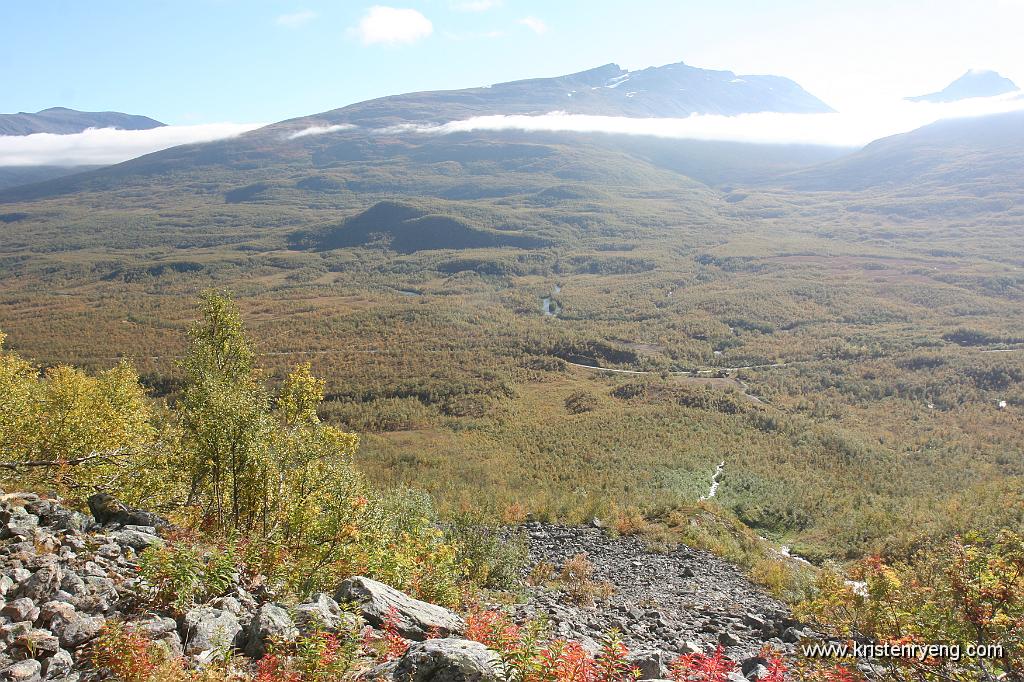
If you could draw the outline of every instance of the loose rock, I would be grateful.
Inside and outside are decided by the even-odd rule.
[[[433,639],[413,644],[399,661],[393,672],[394,682],[501,682],[505,679],[502,667],[497,655],[479,642],[456,639]]]
[[[359,607],[363,618],[373,626],[383,626],[390,613],[394,615],[394,623],[399,634],[408,639],[424,640],[431,631],[445,636],[453,634],[461,634],[465,629],[465,622],[458,616],[449,610],[442,607],[415,599],[389,586],[374,580],[359,576],[345,581],[338,590],[337,600],[355,602]]]

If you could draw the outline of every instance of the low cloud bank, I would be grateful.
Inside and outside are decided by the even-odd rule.
[[[502,131],[603,133],[652,136],[668,138],[787,144],[807,144],[848,147],[859,147],[879,138],[910,131],[942,119],[999,113],[1024,109],[1024,96],[1013,95],[943,104],[923,103],[902,101],[843,113],[815,114],[756,113],[733,116],[695,115],[684,118],[634,118],[584,115],[556,112],[540,115],[502,115],[484,116],[432,126],[405,124],[377,132],[441,134],[480,131]]]
[[[353,129],[357,126],[350,124],[337,124],[339,125],[321,126],[313,126],[288,134],[284,139],[292,140],[310,136],[315,136]]]
[[[900,101],[883,106],[866,107],[862,110],[827,114],[796,114],[762,113],[733,116],[695,115],[684,118],[635,118],[571,114],[556,112],[540,115],[500,115],[482,116],[440,125],[403,124],[364,131],[371,135],[421,134],[437,135],[481,131],[569,132],[638,135],[668,138],[787,144],[806,144],[858,147],[880,138],[912,130],[942,119],[1024,110],[1024,96],[1014,93],[1006,96],[968,100],[945,104]],[[0,166],[62,166],[109,165],[182,144],[206,142],[238,136],[265,124],[218,123],[186,126],[167,126],[146,130],[90,129],[81,133],[66,135],[44,133],[25,136],[0,136]],[[283,139],[290,140],[356,129],[352,124],[309,126],[286,134]]]
[[[61,166],[106,165],[122,162],[146,154],[183,144],[204,142],[233,137],[262,126],[262,124],[217,123],[189,126],[166,126],[147,130],[89,129],[81,133],[63,135],[59,134],[42,133],[24,136],[0,136],[0,166],[39,166],[44,165]]]

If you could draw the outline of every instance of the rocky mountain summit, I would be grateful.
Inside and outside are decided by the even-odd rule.
[[[91,516],[66,508],[60,500],[29,493],[0,494],[0,680],[26,682],[106,679],[106,672],[95,667],[88,651],[107,623],[123,622],[196,667],[232,651],[257,661],[267,654],[272,644],[293,641],[312,632],[362,632],[363,638],[403,640],[402,655],[366,673],[367,677],[407,681],[503,679],[498,656],[481,643],[460,638],[467,632],[467,620],[446,608],[420,601],[377,581],[359,575],[344,581],[333,595],[317,594],[300,603],[277,603],[270,590],[246,589],[240,576],[234,574],[218,596],[175,613],[156,609],[145,599],[148,587],[140,571],[139,555],[148,548],[163,545],[173,530],[155,513],[127,508],[108,496],[95,494],[89,501]],[[596,528],[578,528],[530,523],[523,528],[530,542],[530,574],[547,564],[564,572],[585,554],[594,569],[591,579],[608,582],[607,594],[597,603],[581,603],[569,589],[538,585],[527,588],[528,601],[511,608],[514,620],[547,618],[555,634],[597,651],[597,639],[614,627],[633,652],[631,661],[647,679],[667,676],[667,663],[681,653],[711,652],[720,643],[734,660],[754,658],[765,640],[782,647],[804,635],[785,607],[746,581],[734,567],[704,552],[685,548],[655,554],[634,537],[611,538]]]
[[[979,97],[992,97],[1020,91],[1014,82],[994,71],[973,69],[967,72],[940,91],[928,94],[905,98],[910,101],[921,102],[944,103],[954,102]]]
[[[797,113],[829,113],[833,109],[789,78],[772,75],[742,75],[729,71],[698,68],[681,62],[630,72],[613,63],[576,73],[546,78],[535,78],[457,90],[417,92],[374,99],[307,117],[283,122],[269,128],[296,129],[297,124],[316,126],[346,124],[370,128],[405,123],[441,123],[486,115],[532,115],[560,111],[577,114],[636,117],[677,117],[698,114],[732,115],[762,112]]]

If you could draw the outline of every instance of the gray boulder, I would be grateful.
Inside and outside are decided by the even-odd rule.
[[[41,673],[46,680],[62,680],[68,677],[72,671],[74,663],[72,655],[64,649],[60,649],[51,657],[43,661]]]
[[[408,650],[395,667],[393,674],[394,682],[504,682],[505,676],[503,667],[497,654],[478,642],[451,638],[447,639],[434,639],[412,644]]]
[[[719,633],[718,638],[719,643],[726,647],[739,645],[742,641],[732,632],[727,630]]]
[[[786,643],[797,643],[806,635],[803,631],[795,627],[791,626],[785,629],[782,635],[782,640]]]
[[[148,638],[165,646],[170,654],[174,656],[180,656],[183,652],[183,647],[181,639],[177,631],[177,623],[171,618],[154,615],[142,619],[134,623],[133,627]]]
[[[680,640],[676,646],[677,650],[682,654],[702,654],[706,653],[706,647],[699,643],[691,640]]]
[[[104,525],[112,524],[160,527],[168,525],[167,520],[154,513],[128,507],[118,501],[110,495],[105,493],[98,493],[89,497],[87,501],[90,510],[97,523]]]
[[[242,628],[235,614],[205,606],[193,609],[186,614],[182,623],[182,636],[185,654],[192,656],[199,656],[216,651],[226,651],[232,648]]]
[[[68,649],[75,649],[95,637],[103,626],[105,622],[103,616],[86,616],[76,611],[71,604],[62,603],[60,609],[49,606],[55,602],[49,602],[43,609],[54,611],[50,617],[48,626],[51,632],[58,637],[61,647]]]
[[[34,537],[31,528],[27,526],[19,525],[15,522],[9,522],[0,526],[0,539],[7,540],[17,538],[25,540]]]
[[[34,628],[16,638],[10,648],[13,659],[24,659],[31,658],[42,659],[56,654],[60,647],[58,638],[47,630]]]
[[[0,642],[5,648],[12,644],[15,640],[31,631],[34,625],[31,622],[25,621],[11,623],[0,620]]]
[[[6,617],[15,622],[26,621],[34,622],[40,616],[40,610],[30,598],[25,597],[21,597],[9,602],[0,610],[0,616]]]
[[[110,536],[118,545],[130,547],[135,550],[140,552],[154,545],[162,545],[163,541],[154,533],[147,532],[136,528],[126,528],[118,531],[111,532]]]
[[[292,642],[298,637],[299,632],[287,611],[279,605],[267,603],[260,607],[253,618],[248,630],[245,648],[245,653],[253,659],[262,658],[267,652],[270,645],[279,642]]]
[[[63,573],[55,560],[41,566],[30,578],[20,585],[17,594],[37,602],[48,601],[60,588],[63,577]]]
[[[741,661],[740,667],[743,677],[752,681],[759,680],[765,677],[769,674],[769,661],[765,658],[761,656],[752,656]]]
[[[0,670],[0,680],[12,682],[38,682],[42,679],[41,676],[42,667],[39,661],[32,659],[27,659],[16,663]]]
[[[113,581],[105,577],[89,575],[82,578],[82,583],[74,597],[72,602],[79,611],[94,613],[104,613],[110,611],[118,599],[117,589]]]
[[[293,618],[301,634],[307,635],[317,630],[332,632],[339,632],[343,630],[353,629],[358,626],[356,615],[344,612],[337,602],[325,593],[317,593],[312,599],[293,608]]]
[[[88,516],[79,512],[69,510],[61,509],[55,511],[47,517],[47,522],[51,527],[59,530],[84,531],[91,525],[92,521]]]
[[[337,601],[349,601],[358,605],[360,613],[367,623],[377,627],[383,626],[390,613],[394,614],[397,632],[407,639],[423,640],[432,632],[445,636],[463,633],[466,626],[464,621],[454,613],[442,607],[415,599],[387,585],[365,577],[354,577],[343,582],[337,593]]]
[[[665,679],[669,677],[668,656],[663,652],[659,650],[641,650],[631,654],[627,659],[627,662],[631,668],[638,669],[640,674],[639,679],[646,680],[661,679]]]

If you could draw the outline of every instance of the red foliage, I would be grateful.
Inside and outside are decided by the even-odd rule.
[[[481,611],[477,610],[470,613],[466,618],[467,626],[465,638],[479,642],[496,651],[507,653],[519,644],[522,634],[521,628],[512,622],[504,612],[494,610],[488,611]]]
[[[733,671],[736,667],[734,662],[725,656],[724,649],[719,645],[713,655],[709,656],[699,653],[682,655],[671,664],[671,679],[675,682],[727,682],[729,672]]]
[[[318,662],[319,668],[328,668],[334,665],[338,662],[339,654],[341,647],[341,642],[336,634],[324,632],[317,635],[321,641],[322,645]]]
[[[115,677],[126,682],[148,682],[157,671],[159,664],[151,642],[138,632],[119,623],[110,622],[103,627],[91,647],[90,656],[96,667],[108,669]]]
[[[502,611],[477,611],[467,617],[466,638],[482,643],[498,652],[507,665],[518,672],[517,678],[522,682],[625,682],[636,678],[627,662],[628,650],[617,638],[609,638],[595,658],[579,642],[560,639],[539,641],[530,634],[530,628],[517,625]]]
[[[260,659],[258,664],[256,676],[254,682],[301,682],[301,676],[296,672],[291,672],[286,670],[286,661],[275,654],[269,654]]]
[[[851,671],[846,667],[838,664],[834,669],[827,670],[824,674],[826,682],[862,682],[862,677]]]
[[[786,682],[787,667],[782,658],[776,655],[766,657],[769,661],[768,670],[768,674],[764,677],[762,677],[760,682]]]
[[[384,640],[386,646],[384,654],[385,660],[393,660],[398,658],[405,654],[408,648],[409,644],[400,634],[398,628],[398,613],[396,608],[392,606],[389,610],[385,618],[383,626]]]

